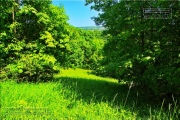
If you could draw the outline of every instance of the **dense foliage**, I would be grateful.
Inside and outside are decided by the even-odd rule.
[[[179,94],[180,88],[180,47],[180,2],[178,1],[115,1],[105,1],[87,0],[87,4],[95,3],[92,5],[92,9],[102,12],[98,17],[93,17],[97,25],[103,25],[106,29],[105,34],[109,35],[107,44],[105,44],[104,51],[104,58],[100,67],[96,71],[97,74],[101,75],[114,77],[120,80],[128,81],[132,81],[136,84],[138,84],[144,88],[148,89],[151,93],[151,94],[158,95]],[[144,19],[143,14],[143,8],[168,8],[172,9],[172,19]]]
[[[104,42],[102,35],[102,31],[96,30],[84,30],[76,28],[72,26],[69,26],[69,32],[70,30],[69,36],[69,40],[66,44],[65,49],[66,50],[62,55],[60,60],[58,61],[61,61],[61,65],[67,68],[68,67],[77,67],[81,68],[92,69],[96,66],[97,66],[99,62],[102,58],[102,49],[104,45],[105,40]]]
[[[57,71],[56,67],[60,65],[66,67],[76,67],[91,68],[95,65],[97,65],[97,61],[101,59],[101,50],[104,42],[101,37],[101,31],[86,31],[80,30],[72,26],[67,22],[68,18],[63,7],[63,6],[58,7],[53,5],[50,0],[9,0],[7,1],[0,1],[0,53],[0,72],[7,74],[6,76],[17,79],[25,81],[39,81],[45,79],[50,79],[54,73],[58,72]]]
[[[12,78],[18,82],[24,81],[31,82],[43,82],[54,79],[53,78],[53,73],[58,73],[59,69],[57,65],[55,65],[56,59],[53,57],[48,55],[42,54],[27,54],[22,56],[21,59],[17,60],[15,63],[7,65],[5,69],[7,70],[7,77],[8,77]]]
[[[93,30],[95,31],[90,31],[86,30],[86,31],[78,29],[77,30],[76,29],[77,33],[78,33],[77,38],[73,39],[70,44],[70,49],[67,54],[66,64],[68,64],[65,66],[74,67],[79,67],[84,68],[93,69],[97,66],[99,62],[102,58],[102,49],[104,45],[104,41],[102,37],[101,36],[101,31]]]

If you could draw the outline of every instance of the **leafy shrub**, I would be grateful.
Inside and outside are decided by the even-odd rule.
[[[7,65],[6,68],[8,69],[7,74],[8,78],[18,79],[16,80],[19,82],[27,81],[30,82],[36,82],[52,80],[53,76],[54,73],[58,73],[59,72],[58,68],[55,64],[56,60],[54,57],[48,55],[42,54],[26,54],[21,56],[20,60],[19,60],[12,64]]]
[[[180,69],[175,66],[165,65],[164,63],[157,65],[155,65],[154,59],[148,59],[151,57],[144,57],[141,59],[132,58],[130,62],[128,59],[123,61],[117,60],[112,61],[105,63],[107,64],[102,63],[101,62],[102,66],[100,66],[94,71],[92,72],[96,74],[96,75],[105,76],[116,78],[119,80],[121,80],[129,82],[133,81],[135,84],[141,86],[142,89],[143,87],[143,91],[150,92],[154,95],[160,97],[172,97],[172,94],[177,97],[180,93],[180,89],[179,72]]]

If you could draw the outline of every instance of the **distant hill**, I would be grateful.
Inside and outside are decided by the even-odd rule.
[[[99,26],[87,26],[85,27],[77,27],[77,28],[85,30],[104,30],[106,28]]]

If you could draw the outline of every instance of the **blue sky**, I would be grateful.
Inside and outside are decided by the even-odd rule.
[[[86,6],[83,4],[85,4],[85,0],[52,0],[52,3],[55,5],[59,6],[60,4],[64,6],[67,16],[68,14],[69,20],[68,22],[72,25],[77,27],[94,26],[95,26],[95,24],[93,20],[92,21],[91,17],[99,15],[98,14],[98,12],[90,9],[90,5]]]

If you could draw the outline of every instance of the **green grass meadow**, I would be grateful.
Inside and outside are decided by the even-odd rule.
[[[0,119],[3,120],[178,120],[180,112],[178,109],[176,100],[171,104],[165,105],[163,100],[161,104],[155,104],[151,100],[147,100],[145,95],[139,95],[137,90],[136,92],[133,87],[131,88],[123,82],[119,83],[117,80],[109,78],[104,78],[100,77],[90,74],[91,70],[75,69],[69,69],[65,70],[61,70],[60,74],[54,76],[54,81],[50,82],[42,83],[17,83],[13,81],[7,80],[9,81],[0,82],[1,97],[0,100]]]

